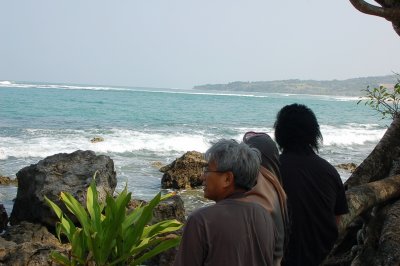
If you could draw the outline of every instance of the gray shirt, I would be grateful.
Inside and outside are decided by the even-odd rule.
[[[234,199],[226,199],[218,202],[214,205],[202,208],[192,213],[189,217],[185,226],[181,244],[174,263],[175,266],[190,266],[211,265],[220,266],[227,265],[231,266],[250,265],[255,266],[260,265],[273,265],[274,237],[274,228],[271,216],[265,209],[256,203],[242,201]]]

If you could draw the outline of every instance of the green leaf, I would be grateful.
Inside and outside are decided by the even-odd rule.
[[[71,264],[68,257],[56,251],[52,251],[50,254],[50,258],[57,263],[61,265],[63,265],[67,266],[71,265]]]
[[[98,200],[98,195],[96,186],[95,179],[93,179],[87,191],[87,200],[86,205],[88,212],[90,215],[93,227],[94,230],[98,232],[102,230],[101,225],[101,217],[100,208]]]
[[[156,205],[160,202],[161,197],[161,193],[158,193],[145,207],[144,205],[143,211],[141,215],[135,224],[134,223],[135,229],[133,235],[134,242],[135,242],[139,239],[143,232],[145,225],[149,223],[152,217],[153,210]]]
[[[70,242],[71,238],[72,240],[73,235],[75,232],[76,228],[72,221],[62,213],[62,210],[53,202],[45,196],[45,200],[47,203],[53,210],[56,214],[60,221],[61,222],[56,225],[56,231],[58,239],[61,241],[60,234],[62,233],[66,235]]]
[[[181,223],[175,219],[173,220],[168,220],[162,221],[153,225],[146,227],[145,228],[143,232],[143,237],[153,237],[153,236],[171,232],[178,230],[182,227],[182,223]]]
[[[177,246],[180,242],[180,237],[175,237],[177,238],[170,239],[163,241],[158,245],[154,248],[140,257],[134,260],[131,264],[132,265],[138,265],[156,255],[169,249]]]
[[[90,234],[89,227],[90,229],[89,219],[87,214],[85,210],[81,205],[71,194],[67,193],[61,192],[61,197],[66,206],[70,212],[74,214],[82,226],[84,231],[87,235],[91,235]]]
[[[71,243],[72,249],[71,251],[73,256],[79,263],[84,264],[87,256],[88,251],[85,244],[85,238],[83,233],[81,229],[78,229],[74,234]]]
[[[160,201],[163,201],[171,197],[176,195],[176,193],[174,192],[170,192],[172,193],[169,193],[163,196],[161,196]]]

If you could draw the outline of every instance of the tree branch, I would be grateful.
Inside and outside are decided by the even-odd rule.
[[[346,191],[346,195],[349,208],[349,213],[342,216],[340,222],[338,226],[339,235],[342,235],[347,227],[354,219],[367,210],[377,205],[392,199],[400,197],[400,175],[394,175],[396,176],[389,177],[382,180],[354,187]]]
[[[368,3],[363,0],[349,0],[354,7],[361,12],[367,14],[382,17],[392,22],[395,22],[400,20],[400,8],[392,7],[389,8],[376,6]]]

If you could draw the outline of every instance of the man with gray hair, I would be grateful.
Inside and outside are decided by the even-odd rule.
[[[174,266],[226,265],[239,266],[244,265],[273,265],[274,236],[275,232],[271,215],[260,204],[244,201],[244,193],[254,186],[260,165],[260,156],[258,151],[243,143],[238,143],[233,140],[222,139],[216,143],[206,152],[205,157],[208,163],[203,171],[204,197],[216,202],[216,204],[198,209],[189,216],[185,226],[180,247],[175,260]]]

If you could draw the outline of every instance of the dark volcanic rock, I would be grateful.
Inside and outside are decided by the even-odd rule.
[[[188,188],[194,188],[202,185],[201,175],[202,173],[202,168],[207,164],[202,153],[194,151],[185,153],[182,157],[180,157],[170,164],[161,168],[160,171],[164,173],[162,178],[161,183],[162,188],[173,188],[177,189]]]
[[[107,193],[113,194],[115,188],[117,183],[113,161],[107,156],[102,155],[98,156],[92,151],[77,151],[70,154],[57,154],[46,158],[33,165],[23,168],[17,173],[18,185],[17,195],[11,215],[10,220],[10,224],[16,224],[22,221],[27,221],[53,227],[58,220],[54,213],[46,204],[44,198],[45,195],[59,206],[65,213],[69,213],[59,198],[60,192],[68,192],[74,196],[84,207],[86,204],[86,191],[93,177],[96,172],[96,183],[100,201],[104,200]],[[74,216],[69,218],[75,219]]]
[[[10,227],[8,232],[0,237],[0,265],[53,265],[50,260],[49,255],[52,250],[56,250],[64,252],[68,249],[68,246],[60,244],[58,240],[55,236],[48,232],[47,228],[43,226],[26,222],[21,222],[20,224]]]
[[[168,219],[176,219],[181,222],[184,223],[186,219],[185,218],[185,212],[184,203],[182,199],[179,195],[175,195],[165,200],[160,202],[155,208],[153,213],[154,219],[157,222]]]

